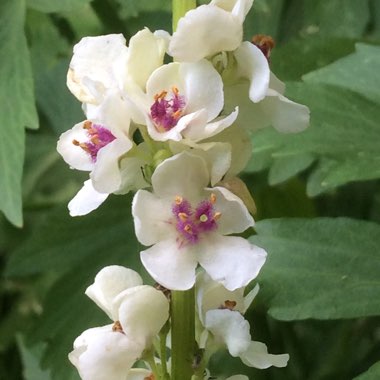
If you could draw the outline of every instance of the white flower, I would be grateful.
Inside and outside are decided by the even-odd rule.
[[[169,53],[178,61],[192,62],[208,57],[219,71],[226,82],[225,90],[226,108],[229,109],[237,104],[241,107],[238,120],[243,121],[254,129],[270,125],[282,132],[298,132],[303,130],[309,125],[309,109],[305,106],[291,101],[283,96],[284,86],[270,71],[268,58],[260,48],[254,44],[246,41],[242,42],[243,21],[252,5],[253,0],[216,0],[188,12],[179,20],[178,27],[171,40],[168,49]],[[248,92],[250,101],[245,96]]]
[[[74,169],[90,172],[91,181],[86,183],[69,206],[71,215],[83,215],[91,211],[106,199],[108,194],[119,190],[122,184],[121,172],[119,166],[119,159],[133,147],[133,142],[129,137],[130,115],[122,100],[117,93],[109,93],[100,106],[92,109],[91,120],[86,120],[77,124],[71,129],[62,134],[57,144],[57,149],[67,163]]]
[[[205,330],[199,338],[201,348],[211,345],[218,346],[225,345],[232,356],[240,358],[247,366],[263,369],[272,366],[281,367],[285,367],[289,359],[289,354],[273,355],[268,353],[266,345],[260,342],[251,341],[250,328],[249,323],[245,320],[243,316],[257,294],[259,289],[258,285],[254,288],[244,297],[244,288],[237,289],[233,292],[226,289],[220,284],[214,281],[206,273],[201,273],[197,279],[197,307],[200,321],[203,325]]]
[[[134,197],[132,208],[137,238],[144,245],[152,247],[140,253],[144,266],[155,280],[169,289],[182,290],[191,288],[195,282],[195,269],[199,263],[214,280],[222,283],[231,290],[244,286],[257,276],[266,258],[266,253],[263,249],[251,244],[244,238],[224,235],[242,232],[255,223],[240,199],[229,191],[221,187],[207,188],[210,179],[206,164],[202,158],[183,152],[166,160],[157,167],[152,177],[153,193],[140,189]]]
[[[86,294],[100,306],[115,323],[109,325],[90,329],[81,334],[74,342],[74,349],[69,355],[69,359],[77,368],[82,380],[125,380],[132,366],[142,353],[144,349],[148,348],[168,318],[169,308],[168,301],[163,293],[150,286],[144,286],[140,276],[130,269],[118,266],[109,266],[101,270],[96,277],[94,283],[86,290]]]
[[[237,109],[229,115],[224,117],[218,117],[222,110],[224,102],[223,85],[222,79],[211,63],[205,60],[194,63],[181,63],[175,62],[164,65],[155,70],[147,81],[145,98],[135,99],[144,114],[149,135],[156,141],[179,140],[186,138],[196,142],[215,135],[231,125],[235,120],[238,113]]]
[[[85,103],[100,104],[109,90],[116,91],[121,93],[128,92],[131,88],[138,87],[143,91],[147,79],[156,68],[162,65],[168,39],[163,36],[162,32],[151,33],[147,28],[132,36],[127,47],[125,38],[120,34],[115,34],[93,37],[85,37],[74,47],[74,51],[67,77],[67,84],[71,92],[81,101]]]

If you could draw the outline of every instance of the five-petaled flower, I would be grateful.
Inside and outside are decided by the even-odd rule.
[[[141,259],[146,269],[157,282],[170,289],[183,290],[191,288],[195,282],[195,272],[198,262],[214,280],[219,281],[231,290],[247,285],[259,272],[266,259],[266,253],[262,248],[252,245],[243,237],[225,235],[242,232],[253,225],[254,221],[243,203],[239,198],[223,187],[207,188],[210,179],[206,164],[202,158],[183,152],[166,160],[157,167],[152,177],[153,193],[141,189],[135,195],[132,206],[137,238],[143,245],[154,245],[141,253]]]

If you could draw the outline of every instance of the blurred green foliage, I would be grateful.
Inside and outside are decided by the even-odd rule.
[[[253,339],[265,341],[273,353],[290,352],[291,358],[288,368],[260,371],[248,368],[220,353],[212,362],[215,374],[245,373],[256,380],[343,380],[349,379],[372,380],[380,378],[380,350],[379,325],[380,306],[378,298],[380,283],[379,269],[380,171],[380,2],[376,0],[256,0],[246,20],[245,39],[259,32],[272,35],[277,45],[271,57],[272,69],[280,79],[287,81],[289,97],[310,107],[312,112],[311,127],[299,135],[282,135],[269,128],[252,135],[253,155],[244,175],[258,206],[256,235],[250,238],[269,251],[269,259],[258,280],[262,289],[250,314]],[[70,170],[57,154],[55,148],[58,135],[83,119],[80,105],[65,87],[65,78],[73,45],[85,36],[122,32],[127,39],[143,27],[171,30],[170,0],[0,0],[0,105],[0,208],[4,214],[0,218],[0,379],[19,380],[73,380],[79,377],[67,359],[73,340],[85,329],[105,322],[103,314],[83,293],[99,269],[107,264],[122,264],[142,271],[130,213],[130,197],[113,197],[91,215],[75,219],[68,217],[67,204],[86,178],[82,174]]]

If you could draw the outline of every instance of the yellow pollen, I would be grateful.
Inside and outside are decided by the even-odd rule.
[[[188,219],[188,215],[186,213],[180,212],[182,213],[178,213],[178,217],[183,221],[186,221]]]
[[[216,200],[216,195],[213,193],[211,193],[210,198],[210,202],[213,204],[215,204]]]
[[[192,229],[191,225],[186,225],[184,228],[185,231],[189,233],[192,233]]]
[[[175,86],[172,87],[172,92],[176,95],[180,94],[179,93],[179,89]]]
[[[155,95],[154,98],[155,101],[161,99],[165,98],[167,94],[167,91],[164,90],[160,93]]]
[[[175,202],[178,206],[179,205],[183,202],[183,198],[180,196],[176,196],[175,198]]]
[[[155,380],[155,377],[153,373],[148,376],[143,379],[145,380]]]
[[[203,214],[202,214],[199,219],[201,222],[207,222],[208,220],[208,219],[207,215]]]
[[[222,214],[221,212],[215,212],[214,217],[213,215],[213,220],[219,220]]]

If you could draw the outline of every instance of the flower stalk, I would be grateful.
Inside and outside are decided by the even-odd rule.
[[[193,374],[192,364],[195,351],[195,295],[194,288],[186,291],[172,291],[171,306],[171,320],[172,338],[171,345],[172,359],[171,364],[172,368],[172,372],[171,380],[190,380]]]
[[[196,7],[196,1],[194,0],[173,0],[172,3],[172,8],[173,20],[172,24],[173,28],[173,32],[176,30],[178,22],[179,19],[184,16],[186,12]]]

